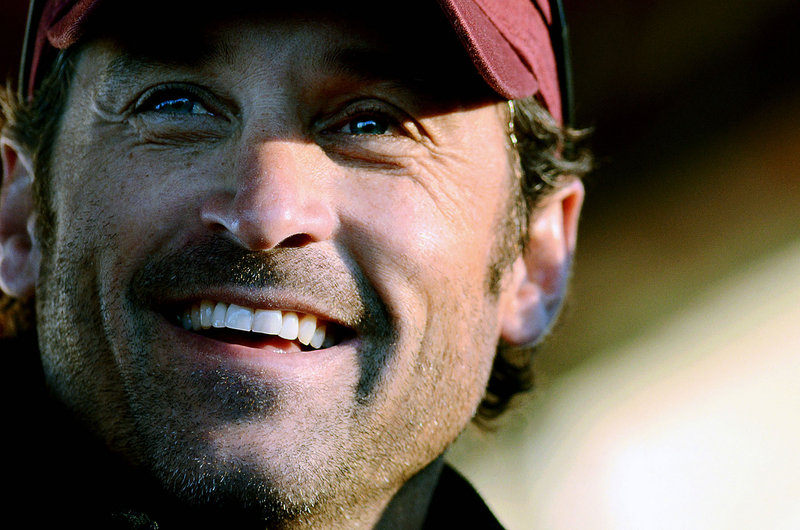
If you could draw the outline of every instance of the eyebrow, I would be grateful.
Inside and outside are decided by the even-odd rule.
[[[320,66],[325,70],[371,81],[380,80],[391,81],[411,87],[422,87],[425,83],[425,72],[419,68],[419,64],[412,64],[406,55],[394,53],[363,47],[352,47],[333,50],[324,53],[320,59]]]
[[[108,90],[114,91],[116,87],[129,85],[133,86],[141,77],[164,68],[164,66],[180,66],[197,67],[208,60],[221,63],[230,62],[232,55],[229,45],[223,41],[210,40],[201,41],[201,45],[171,47],[169,46],[153,47],[133,46],[123,50],[106,65],[100,76],[100,94],[107,93]]]
[[[232,55],[231,51],[226,42],[214,40],[200,40],[197,45],[185,46],[135,47],[129,47],[118,56],[111,60],[106,69],[106,73],[117,77],[126,75],[130,72],[138,73],[152,69],[157,66],[172,65],[198,66],[210,59],[214,62],[230,62]]]
[[[407,56],[366,47],[350,47],[330,50],[312,59],[313,66],[318,71],[334,75],[338,74],[365,81],[376,82],[387,82],[407,90],[433,92],[432,88],[437,85],[426,72],[410,62]],[[226,43],[219,42],[205,46],[203,52],[194,47],[191,53],[180,53],[161,54],[130,52],[123,52],[108,63],[103,71],[102,78],[105,82],[122,83],[129,83],[146,74],[157,70],[165,65],[176,65],[197,66],[206,61],[225,63],[230,62],[231,50]]]
[[[155,64],[124,52],[110,60],[100,72],[94,93],[94,97],[101,108],[112,109],[116,108],[121,101],[117,98],[126,92],[126,88],[135,87],[137,80],[156,68]]]
[[[116,82],[123,82],[137,78],[143,73],[154,68],[154,65],[146,61],[140,59],[127,53],[123,53],[110,61],[106,66],[101,77],[103,81],[112,80]]]
[[[437,69],[432,62],[414,61],[411,54],[364,47],[349,47],[329,51],[318,57],[320,71],[330,75],[340,75],[354,79],[389,86],[415,99],[418,104],[448,107],[454,105],[459,99],[456,95],[460,90],[454,86],[464,87],[468,84],[444,75],[444,69]]]

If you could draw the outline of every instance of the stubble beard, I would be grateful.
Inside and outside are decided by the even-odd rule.
[[[148,470],[169,494],[188,506],[275,524],[311,518],[318,508],[331,501],[359,504],[358,491],[368,491],[369,476],[360,470],[363,448],[345,441],[370,438],[370,423],[346,424],[339,419],[358,419],[365,404],[342,401],[315,416],[302,409],[313,430],[297,429],[295,442],[266,449],[254,443],[251,454],[220,455],[209,432],[234,424],[244,431],[263,430],[268,440],[277,417],[285,423],[303,404],[286,401],[285,395],[303,396],[303,389],[292,389],[281,381],[281,389],[257,373],[238,373],[221,368],[181,370],[153,365],[150,346],[158,343],[152,316],[122,288],[116,290],[123,302],[103,300],[101,281],[91,281],[93,260],[61,252],[65,247],[50,246],[55,251],[43,259],[41,285],[38,293],[39,337],[48,383],[58,398],[93,432],[135,468]],[[365,358],[382,359],[392,342],[384,308],[373,303],[368,313],[374,353],[362,352]],[[173,273],[146,269],[140,277],[148,277],[148,293],[163,287],[159,280],[172,281]],[[126,304],[125,319],[104,313],[101,307],[111,307]],[[218,248],[210,254],[230,268],[229,249]],[[364,372],[379,378],[381,369],[374,366]],[[107,335],[122,330],[123,339],[111,340]],[[130,364],[116,365],[114,359],[130,359]],[[173,263],[175,269],[186,271],[183,263]],[[126,344],[127,351],[120,351],[114,344]],[[372,386],[377,383],[361,381],[361,385]],[[206,278],[208,270],[197,273]]]
[[[130,355],[134,362],[132,373],[141,374],[129,394],[132,413],[143,447],[141,451],[146,465],[169,490],[189,504],[249,512],[273,525],[311,518],[322,506],[336,504],[341,509],[356,508],[374,488],[371,476],[363,470],[363,456],[370,453],[371,423],[363,419],[370,403],[354,399],[352,388],[345,392],[337,388],[307,388],[295,381],[278,379],[256,371],[229,370],[224,367],[154,367],[149,351]],[[314,296],[333,297],[322,305],[336,306],[361,333],[365,349],[360,352],[361,374],[357,387],[374,388],[384,367],[377,364],[392,347],[392,326],[382,304],[364,279],[310,250],[288,249],[273,253],[265,260],[264,253],[248,252],[225,240],[213,238],[160,260],[149,262],[136,274],[127,297],[132,313],[153,293],[168,288],[177,292],[213,281],[222,285],[236,284],[259,289],[272,286],[292,290],[318,290]],[[146,318],[135,319],[129,344],[153,345],[159,342]],[[339,287],[335,293],[322,293],[332,285]]]
[[[93,267],[92,259],[71,259],[56,252],[43,256],[41,285],[37,290],[40,341],[45,358],[50,357],[48,379],[60,397],[98,434],[116,440],[116,448],[138,465],[147,467],[168,492],[187,504],[250,514],[256,519],[276,525],[294,521],[311,520],[320,507],[335,500],[341,510],[357,510],[376,489],[375,481],[384,478],[390,489],[389,476],[410,477],[405,463],[391,460],[409,448],[400,446],[373,447],[375,440],[386,440],[386,430],[379,432],[368,414],[362,414],[394,354],[396,338],[386,310],[373,290],[365,303],[363,292],[352,295],[370,307],[371,333],[375,334],[371,349],[361,354],[372,362],[363,367],[355,398],[311,419],[315,427],[299,445],[275,447],[274,458],[261,452],[250,459],[238,457],[221,458],[208,437],[207,417],[183,414],[196,408],[198,403],[213,404],[214,416],[258,429],[264,419],[284,415],[298,404],[285,402],[272,384],[256,374],[240,374],[221,369],[187,371],[176,381],[176,373],[152,368],[146,346],[157,342],[147,317],[134,318],[127,332],[133,361],[127,377],[113,378],[96,395],[84,400],[76,386],[90,383],[81,371],[102,372],[103,366],[83,364],[79,369],[66,370],[63,360],[85,358],[87,352],[113,352],[106,337],[97,330],[111,331],[112,323],[100,312],[100,286],[88,280]],[[133,286],[149,277],[146,294],[173,280],[175,269],[185,271],[185,262],[175,262],[159,272],[145,268]],[[508,248],[497,248],[494,261],[487,270],[486,298],[496,302],[498,271],[507,268]],[[141,310],[141,292],[119,289],[132,315]],[[429,449],[428,461],[439,455],[465,425],[449,425],[450,435],[441,448]],[[215,256],[230,270],[230,248],[204,254]],[[458,355],[444,334],[435,341],[458,361]],[[488,377],[489,367],[473,381],[466,383],[473,389]],[[422,393],[436,396],[436,381],[429,381]],[[284,462],[276,468],[264,469],[258,462]],[[114,424],[119,430],[110,436],[101,424]],[[82,313],[85,323],[78,326],[71,316]],[[318,277],[300,278],[299,283],[320,282]],[[209,270],[201,270],[196,281],[207,279]],[[488,345],[477,340],[471,347],[482,350]],[[345,427],[339,419],[357,420]],[[117,395],[120,401],[108,401],[107,396]],[[374,476],[375,469],[383,470],[383,477]],[[53,240],[47,248],[58,251]],[[426,418],[426,411],[419,410],[419,418]]]

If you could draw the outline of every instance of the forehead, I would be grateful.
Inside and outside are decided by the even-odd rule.
[[[477,73],[453,30],[436,3],[431,1],[410,0],[395,10],[388,10],[366,2],[304,3],[301,10],[286,6],[261,5],[234,0],[209,12],[197,9],[196,4],[178,1],[162,6],[149,0],[138,4],[133,13],[116,2],[108,2],[99,15],[88,37],[114,41],[122,54],[108,65],[108,73],[120,76],[134,76],[149,64],[167,64],[194,67],[228,65],[236,58],[269,48],[270,58],[253,55],[252,59],[264,61],[291,55],[308,71],[337,70],[355,77],[399,80],[411,87],[443,100],[485,103],[496,102],[498,98]]]

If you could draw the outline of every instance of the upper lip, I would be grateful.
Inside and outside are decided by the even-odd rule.
[[[291,311],[315,316],[319,321],[333,324],[356,331],[360,331],[362,318],[361,311],[348,311],[340,307],[322,306],[313,296],[272,288],[263,290],[243,289],[228,287],[212,288],[204,289],[195,293],[182,293],[161,297],[155,304],[168,311],[182,310],[194,303],[198,303],[202,300],[232,304],[253,309]]]
[[[152,255],[135,273],[129,287],[129,296],[132,303],[169,315],[170,311],[181,311],[204,299],[256,309],[292,311],[316,316],[320,320],[352,330],[358,334],[364,333],[384,319],[372,312],[381,311],[380,304],[372,300],[373,293],[357,269],[323,249],[309,247],[278,249],[267,252],[249,251],[223,238],[210,236],[161,255]]]

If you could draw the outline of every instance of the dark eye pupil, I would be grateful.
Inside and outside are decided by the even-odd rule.
[[[357,118],[351,122],[351,132],[354,134],[382,134],[386,132],[388,128],[388,123],[384,120],[377,118]]]

